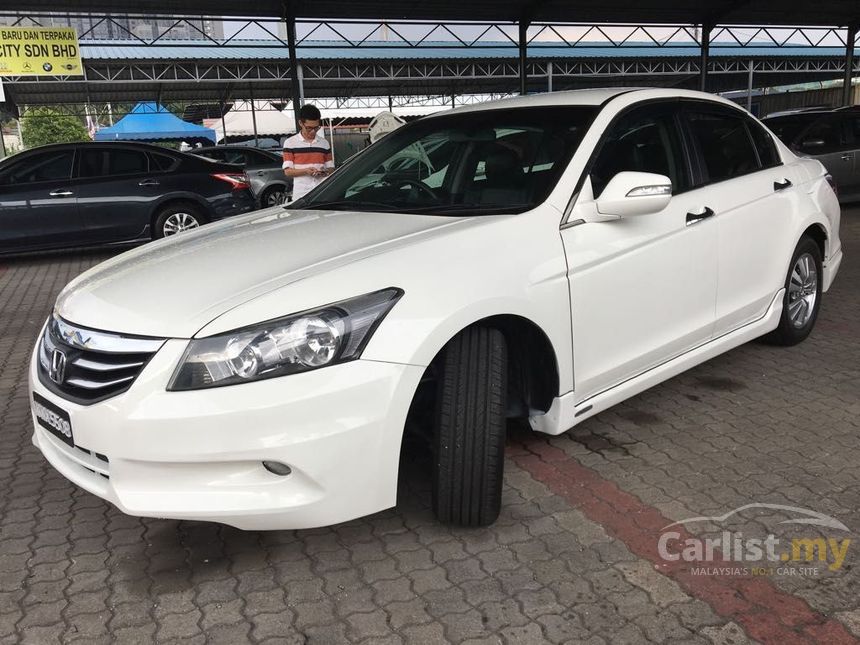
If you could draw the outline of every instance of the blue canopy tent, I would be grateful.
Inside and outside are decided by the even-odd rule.
[[[95,141],[139,140],[145,141],[162,140],[176,140],[191,141],[203,139],[209,140],[214,144],[216,140],[215,132],[211,129],[184,121],[173,114],[157,103],[153,102],[140,102],[130,112],[113,126],[99,130],[95,135]]]

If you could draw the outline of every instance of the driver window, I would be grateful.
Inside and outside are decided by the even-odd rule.
[[[68,180],[71,175],[74,151],[70,150],[61,150],[36,154],[28,157],[3,169],[0,173],[0,185],[11,185],[33,183],[47,181],[53,181]]]
[[[689,188],[690,182],[683,159],[682,149],[671,109],[663,106],[633,110],[619,119],[611,128],[601,147],[590,174],[595,199],[599,196],[610,180],[618,173],[624,171],[648,172],[667,176],[672,180],[673,194]]]

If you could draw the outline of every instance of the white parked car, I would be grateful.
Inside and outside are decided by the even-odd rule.
[[[820,162],[798,158],[749,114],[728,101],[691,91],[608,89],[531,96],[458,109],[404,125],[352,160],[291,209],[278,207],[217,223],[119,255],[79,276],[63,290],[37,344],[30,370],[35,445],[63,476],[133,515],[218,521],[247,529],[307,528],[341,522],[394,506],[403,429],[409,414],[432,428],[434,454],[433,509],[441,521],[465,525],[488,525],[500,511],[506,417],[527,416],[533,430],[556,435],[640,391],[763,334],[777,344],[793,345],[807,337],[842,258],[838,202]],[[432,151],[433,174],[401,173],[387,161],[417,147]]]

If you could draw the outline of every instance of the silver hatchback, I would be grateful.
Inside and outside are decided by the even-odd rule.
[[[239,165],[243,167],[250,181],[252,189],[260,207],[273,206],[287,202],[292,190],[292,179],[285,176],[282,167],[282,158],[279,153],[248,146],[226,145],[193,149],[193,153],[210,159]]]

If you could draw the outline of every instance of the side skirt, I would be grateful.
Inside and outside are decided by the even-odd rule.
[[[554,399],[549,411],[543,414],[530,417],[529,421],[533,430],[552,435],[560,434],[589,418],[631,397],[695,366],[774,330],[779,322],[785,290],[780,288],[764,316],[736,330],[711,340],[704,344],[605,391],[577,403],[573,391]]]

